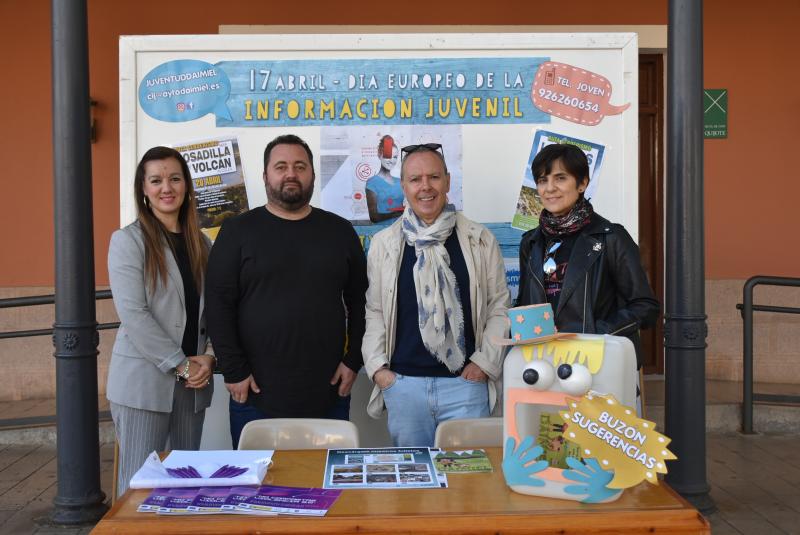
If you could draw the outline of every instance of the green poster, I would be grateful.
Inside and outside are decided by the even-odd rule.
[[[728,132],[728,93],[726,89],[704,89],[704,138],[727,138]]]

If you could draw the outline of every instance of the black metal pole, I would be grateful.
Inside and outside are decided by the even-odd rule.
[[[705,399],[705,354],[707,331],[704,297],[703,144],[703,114],[702,103],[703,77],[702,0],[669,0],[668,47],[667,202],[665,347],[666,359],[665,416],[666,434],[672,438],[670,449],[677,457],[677,461],[670,463],[667,482],[703,513],[715,510],[706,476]]]
[[[743,392],[742,415],[742,428],[743,434],[753,434],[753,290],[754,286],[752,278],[746,282],[743,291]]]
[[[52,0],[52,44],[55,255],[55,318],[53,339],[56,361],[57,449],[57,491],[50,519],[55,523],[72,525],[98,521],[107,508],[100,484],[97,369],[98,339],[95,304],[93,240],[88,55],[88,32],[86,0]]]

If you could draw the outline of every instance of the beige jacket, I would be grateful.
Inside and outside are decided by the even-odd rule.
[[[491,342],[491,338],[505,338],[507,333],[507,319],[506,312],[510,302],[503,259],[494,235],[482,225],[471,221],[458,212],[456,224],[457,235],[466,263],[470,281],[470,294],[476,352],[468,358],[481,368],[489,377],[489,394],[490,410],[494,408],[498,395],[502,393],[501,378],[505,349]],[[365,368],[370,380],[379,369],[389,364],[395,345],[396,319],[396,289],[404,244],[400,218],[394,224],[378,233],[372,239],[368,255],[368,270],[369,286],[366,296],[366,330],[362,345]],[[381,390],[375,385],[366,411],[374,418],[379,418],[385,408]]]

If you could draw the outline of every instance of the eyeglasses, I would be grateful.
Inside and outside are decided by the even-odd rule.
[[[557,267],[556,262],[554,258],[556,252],[562,244],[562,240],[556,240],[548,245],[545,257],[545,261],[543,264],[543,269],[544,273],[548,275],[552,275],[556,271]]]
[[[401,160],[407,155],[419,151],[425,151],[440,152],[444,158],[443,148],[441,144],[435,143],[426,143],[424,144],[419,144],[409,145],[402,147],[401,152]]]

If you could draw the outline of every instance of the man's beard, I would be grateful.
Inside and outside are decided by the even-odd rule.
[[[307,190],[299,181],[291,181],[289,182],[284,182],[274,189],[268,182],[266,190],[267,192],[268,201],[277,205],[286,210],[291,211],[297,210],[308,205],[313,194],[313,181]],[[293,183],[296,187],[286,189],[285,187],[289,183]]]

